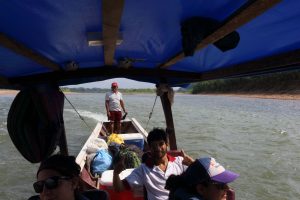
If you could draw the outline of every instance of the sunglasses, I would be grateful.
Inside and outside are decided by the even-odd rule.
[[[71,179],[71,177],[61,176],[54,176],[52,177],[51,177],[47,179],[42,181],[38,181],[33,184],[33,187],[36,193],[41,193],[43,190],[45,186],[48,189],[53,189],[57,188],[59,184],[59,180],[67,180]]]

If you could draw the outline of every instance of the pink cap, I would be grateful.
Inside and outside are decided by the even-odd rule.
[[[117,82],[113,82],[111,86],[112,87],[118,87],[118,86]]]

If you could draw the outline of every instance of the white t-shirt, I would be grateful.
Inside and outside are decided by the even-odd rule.
[[[143,163],[137,168],[128,176],[125,179],[133,190],[138,189],[144,185],[147,191],[148,200],[168,200],[169,191],[165,189],[166,181],[170,175],[174,174],[175,175],[181,175],[186,169],[188,167],[182,164],[183,157],[179,156],[174,158],[175,157],[168,156],[169,161],[167,167],[166,171],[164,172],[157,166],[148,166],[147,164]]]
[[[123,94],[117,91],[116,93],[115,93],[111,91],[109,92],[107,92],[105,98],[106,101],[109,101],[109,111],[122,111],[122,110],[121,106],[120,101],[123,100],[122,95]]]

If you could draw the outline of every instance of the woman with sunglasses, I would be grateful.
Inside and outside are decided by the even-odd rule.
[[[35,192],[39,193],[40,199],[43,200],[87,200],[89,199],[83,196],[78,192],[79,184],[79,179],[80,169],[79,165],[75,161],[75,157],[73,156],[53,155],[41,163],[41,164],[37,172],[37,181],[33,185]]]
[[[185,173],[179,176],[171,176],[167,181],[166,185],[166,189],[170,190],[169,200],[234,200],[234,192],[229,188],[228,183],[232,182],[240,176],[235,173],[225,169],[223,166],[216,162],[214,158],[210,157],[203,157],[195,160],[187,169]]]

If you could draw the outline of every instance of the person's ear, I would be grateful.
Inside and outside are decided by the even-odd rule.
[[[197,194],[198,192],[201,196],[205,196],[205,194],[207,187],[206,187],[202,184],[197,184],[196,187]]]
[[[167,152],[169,149],[169,143],[167,142],[165,142]]]

